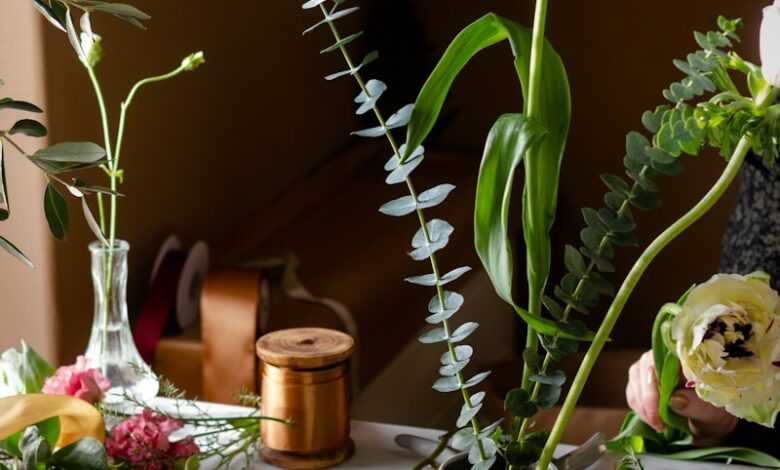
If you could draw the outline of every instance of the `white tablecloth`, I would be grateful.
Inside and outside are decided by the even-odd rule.
[[[359,421],[353,421],[351,436],[356,446],[356,452],[352,458],[336,468],[340,470],[409,470],[419,459],[395,444],[394,437],[399,434],[411,434],[434,439],[442,433],[436,430]],[[738,465],[721,465],[710,463],[698,463],[673,461],[651,456],[642,456],[642,462],[646,470],[756,470],[756,467],[749,467]],[[212,414],[222,416],[239,416],[251,413],[251,409],[233,406],[199,403],[198,409],[207,411]],[[261,470],[271,470],[276,468],[256,459],[252,462],[235,461],[230,470],[246,469]],[[170,411],[174,410],[170,400],[158,399],[154,405]],[[205,470],[210,470],[217,466],[215,462],[206,461],[201,467]],[[611,469],[612,465],[594,465],[593,470]],[[560,454],[571,450],[571,446],[561,446]],[[183,429],[185,433],[192,430]]]

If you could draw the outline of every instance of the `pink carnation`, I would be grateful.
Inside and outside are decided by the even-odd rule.
[[[102,400],[105,392],[109,390],[111,386],[110,382],[97,370],[88,367],[88,360],[83,356],[78,356],[76,364],[70,366],[60,367],[53,376],[46,380],[42,390],[43,394],[62,395],[67,395],[79,398],[92,404],[96,403]]]
[[[199,452],[199,449],[191,437],[171,444],[169,439],[171,434],[182,427],[182,422],[155,413],[147,408],[142,413],[125,420],[114,427],[105,442],[105,446],[108,454],[115,462],[125,462],[133,469],[165,470],[173,468],[175,461],[179,459],[185,459]]]

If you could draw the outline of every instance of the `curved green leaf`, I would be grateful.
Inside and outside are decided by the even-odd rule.
[[[0,236],[0,247],[7,252],[32,269],[34,266],[31,260],[17,247],[11,242],[4,237]]]
[[[735,447],[716,447],[714,448],[708,448],[696,449],[669,454],[664,454],[663,457],[668,459],[693,461],[694,460],[705,460],[709,461],[716,460],[729,461],[731,460],[750,464],[763,467],[780,468],[780,460],[770,455],[752,449]]]
[[[546,131],[546,138],[539,145],[529,148],[525,157],[525,176],[523,221],[524,235],[526,243],[529,292],[540,298],[545,288],[550,269],[551,249],[549,234],[556,213],[560,167],[571,120],[571,99],[567,75],[562,60],[550,44],[546,42],[542,66],[545,85],[542,89],[540,111],[537,124]],[[433,128],[453,83],[460,72],[471,59],[482,50],[505,40],[509,42],[515,59],[514,64],[524,96],[529,85],[530,53],[532,36],[531,31],[509,20],[491,13],[484,16],[467,27],[455,38],[439,62],[418,96],[407,134],[407,149],[414,149],[423,142]],[[529,308],[534,311],[537,305]]]
[[[540,333],[551,336],[557,334],[569,339],[586,339],[590,337],[563,330],[553,321],[534,315],[516,305],[512,293],[514,265],[512,248],[508,228],[512,189],[515,171],[530,148],[544,136],[540,127],[520,114],[509,114],[501,117],[494,125],[489,134],[480,168],[477,186],[475,208],[475,248],[499,296],[506,302],[514,307],[519,316],[533,328]]]
[[[8,198],[5,168],[5,158],[4,153],[3,140],[0,138],[0,221],[9,219],[10,213],[10,203]]]
[[[9,134],[22,134],[33,137],[42,137],[47,136],[48,132],[45,126],[39,122],[31,119],[24,119],[17,121],[9,131]]]
[[[55,238],[63,241],[68,230],[69,221],[67,205],[63,197],[53,184],[49,183],[46,188],[44,196],[44,210],[47,221],[51,231]]]
[[[659,415],[664,424],[672,428],[685,432],[689,432],[688,423],[686,419],[679,416],[670,409],[669,402],[671,396],[679,386],[680,380],[680,366],[679,361],[674,351],[668,348],[663,338],[664,325],[672,320],[680,309],[679,305],[672,303],[662,307],[655,319],[652,332],[652,349],[659,392]]]

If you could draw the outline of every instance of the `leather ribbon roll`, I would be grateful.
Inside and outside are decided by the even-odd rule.
[[[203,398],[208,401],[222,403],[234,403],[236,394],[243,390],[257,392],[258,367],[255,354],[255,342],[263,328],[262,312],[267,290],[262,272],[255,269],[226,269],[211,273],[205,280],[201,301],[202,317],[202,337],[204,350],[203,363]]]
[[[143,359],[148,363],[153,363],[157,345],[164,333],[177,334],[196,320],[198,315],[198,301],[203,278],[208,270],[209,259],[207,246],[203,242],[199,242],[188,252],[182,250],[180,241],[175,237],[168,237],[159,252],[153,269],[148,295],[134,324],[133,335],[137,347]]]
[[[202,338],[204,350],[203,366],[203,398],[208,401],[223,403],[235,403],[236,394],[244,389],[253,392],[260,392],[260,371],[255,349],[255,341],[268,330],[271,283],[278,283],[288,298],[300,302],[318,305],[335,314],[345,331],[356,339],[357,327],[348,309],[338,302],[331,299],[315,297],[302,285],[297,275],[298,261],[293,255],[286,259],[272,259],[261,262],[249,263],[239,268],[224,269],[213,272],[205,279],[201,300]],[[352,393],[356,393],[357,381],[353,374]],[[354,362],[350,372],[356,375],[357,369]]]

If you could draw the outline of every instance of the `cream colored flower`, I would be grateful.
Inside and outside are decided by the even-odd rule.
[[[694,383],[697,393],[702,399],[725,409],[733,415],[772,428],[780,406],[780,295],[769,286],[769,276],[759,272],[747,276],[735,275],[718,275],[693,289],[673,322],[672,335],[685,376]]]
[[[760,40],[760,47],[762,66],[762,70],[765,80],[775,87],[780,87],[780,0],[776,0],[774,4],[765,8],[761,27]]]

